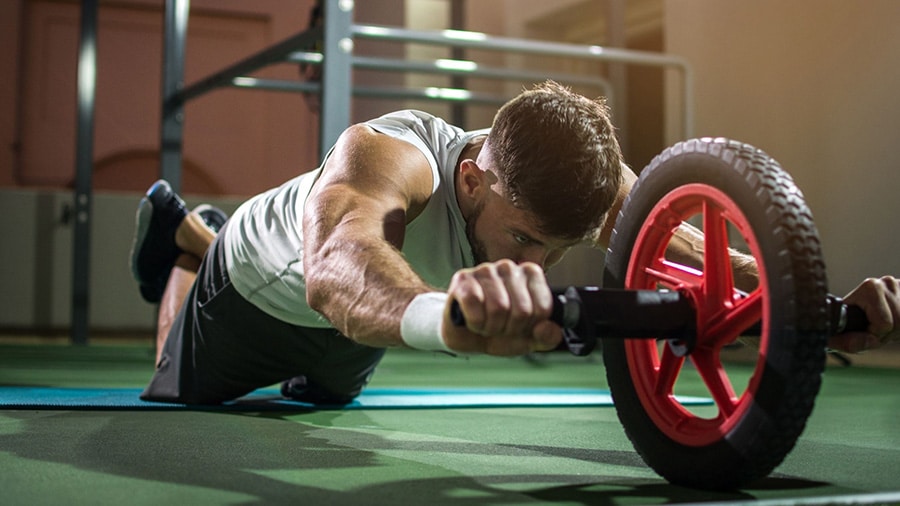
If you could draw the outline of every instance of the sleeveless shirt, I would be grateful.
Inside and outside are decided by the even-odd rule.
[[[269,315],[291,324],[310,327],[330,327],[331,323],[307,305],[303,258],[303,242],[302,225],[304,206],[311,189],[324,167],[324,161],[319,168],[292,179],[278,187],[253,197],[238,208],[225,226],[224,242],[227,272],[235,288],[244,298]],[[365,124],[381,133],[410,143],[422,152],[430,165],[433,177],[432,195],[420,215],[406,225],[402,254],[415,272],[428,284],[438,289],[446,289],[453,274],[459,269],[473,265],[472,250],[465,233],[465,223],[457,203],[454,176],[459,156],[470,140],[477,136],[487,134],[487,130],[467,132],[427,113],[410,109],[388,114]]]

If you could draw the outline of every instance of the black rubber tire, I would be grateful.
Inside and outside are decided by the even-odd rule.
[[[768,344],[766,356],[760,353],[759,383],[752,394],[755,400],[726,434],[714,434],[714,442],[698,446],[677,441],[661,430],[648,414],[635,387],[637,372],[629,370],[625,340],[604,339],[603,356],[609,385],[619,419],[638,453],[650,467],[671,483],[703,489],[735,489],[768,475],[793,448],[811,414],[824,367],[827,332],[827,284],[818,235],[808,208],[790,176],[772,158],[752,146],[724,139],[696,139],[679,143],[660,154],[644,169],[617,218],[607,257],[604,287],[623,288],[635,242],[653,206],[671,191],[686,184],[699,183],[719,189],[735,203],[750,224],[763,258],[754,255],[765,267],[769,295]]]

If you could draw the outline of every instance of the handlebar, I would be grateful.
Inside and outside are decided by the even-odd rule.
[[[593,287],[569,288],[564,291],[554,291],[553,308],[550,319],[564,328],[564,340],[560,348],[579,356],[588,355],[593,351],[599,338],[642,338],[669,339],[685,353],[689,353],[696,339],[696,313],[689,298],[676,291],[654,290],[618,290]],[[839,297],[828,294],[829,320],[830,335],[848,332],[864,332],[870,325],[863,309],[859,306],[847,304]],[[458,302],[454,300],[451,305],[450,314],[452,323],[457,326],[466,326],[465,317]],[[759,324],[747,330],[748,336],[759,332]]]

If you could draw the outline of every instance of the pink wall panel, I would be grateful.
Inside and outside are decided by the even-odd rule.
[[[317,160],[317,120],[299,95],[223,88],[190,102],[186,109],[184,186],[185,192],[245,195],[279,184],[282,180],[314,167]],[[95,115],[95,188],[142,191],[156,178],[159,129],[162,15],[161,6],[135,2],[102,3],[99,15],[97,96]],[[69,186],[74,178],[77,56],[80,8],[78,3],[44,0],[24,4],[24,61],[21,85],[21,149],[12,178],[13,166],[0,166],[0,182],[10,180],[20,186]],[[277,7],[286,3],[258,2],[261,13],[211,10],[206,2],[194,2],[189,25],[186,61],[187,83],[191,82],[305,28],[306,18],[290,25],[278,17]],[[263,72],[268,77],[295,78],[298,70],[292,65],[279,65]],[[293,19],[298,19],[298,4],[290,1]],[[308,12],[308,2],[299,8],[303,16]]]

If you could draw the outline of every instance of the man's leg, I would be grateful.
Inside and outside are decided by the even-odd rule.
[[[160,302],[156,339],[158,364],[160,352],[177,314],[194,280],[201,261],[218,230],[223,226],[227,216],[221,211],[209,205],[201,205],[188,214],[183,200],[173,192],[167,182],[161,180],[153,184],[141,201],[137,210],[135,236],[132,252],[132,271],[140,286],[142,296],[150,302]]]
[[[201,261],[191,254],[181,254],[177,260],[172,270],[167,284],[160,302],[157,318],[155,363],[159,363],[161,353],[172,326],[194,282]]]
[[[164,290],[160,303],[157,322],[156,341],[156,363],[158,363],[164,345],[174,321],[196,278],[200,264],[220,228],[224,224],[226,217],[220,210],[205,204],[196,208],[182,220],[175,232],[175,243],[183,251],[175,261]]]

